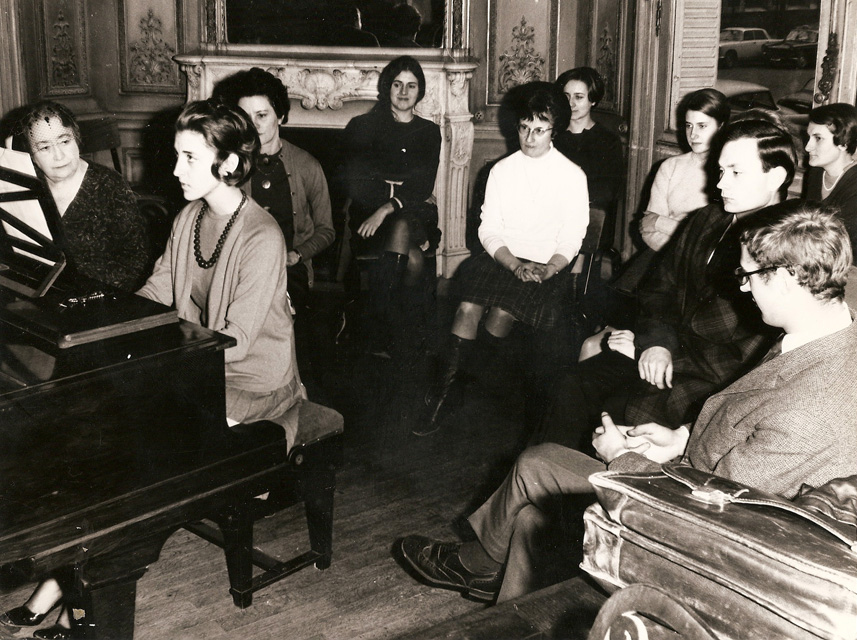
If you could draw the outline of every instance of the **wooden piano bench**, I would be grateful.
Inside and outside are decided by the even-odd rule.
[[[250,499],[242,498],[208,518],[218,526],[213,526],[206,521],[192,523],[185,528],[224,549],[233,600],[237,607],[246,608],[252,604],[253,593],[311,565],[323,570],[330,566],[332,554],[333,508],[336,469],[342,460],[343,417],[335,410],[307,401],[292,410],[298,412],[298,427],[294,445],[288,451],[283,427],[276,422],[266,421],[237,425],[230,430],[227,446],[249,450],[257,450],[266,467],[260,472],[259,497]],[[253,545],[253,525],[255,521],[302,502],[304,505],[311,549],[287,561],[276,560]],[[263,570],[254,576],[254,566]]]

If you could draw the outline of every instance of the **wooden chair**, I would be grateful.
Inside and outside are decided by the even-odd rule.
[[[237,607],[246,608],[252,604],[253,593],[311,565],[324,570],[330,565],[332,557],[333,507],[336,469],[341,463],[342,451],[343,417],[334,410],[305,400],[284,417],[285,421],[296,419],[298,425],[294,444],[288,452],[281,419],[238,425],[229,430],[227,446],[255,450],[279,471],[276,481],[267,486],[268,496],[258,497],[247,503],[236,503],[202,521],[187,525],[186,529],[225,550],[231,597]],[[256,521],[299,503],[304,505],[309,535],[310,549],[286,561],[280,561],[253,546],[253,526]],[[258,573],[254,572],[254,566],[263,570]]]

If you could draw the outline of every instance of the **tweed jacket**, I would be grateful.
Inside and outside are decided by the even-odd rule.
[[[706,402],[692,430],[683,461],[699,469],[790,499],[797,494],[803,483],[819,486],[835,478],[857,475],[857,322],[853,322],[849,327],[791,350],[763,363]],[[609,465],[611,470],[639,470],[651,468],[653,463],[634,452],[619,457]]]
[[[724,212],[720,204],[711,204],[695,212],[663,251],[652,275],[646,279],[638,292],[639,312],[634,331],[636,346],[640,352],[655,345],[667,348],[672,356],[674,373],[672,389],[665,394],[652,387],[651,392],[631,398],[625,416],[634,424],[659,418],[674,426],[692,421],[709,395],[725,387],[745,373],[762,358],[776,338],[776,331],[764,324],[751,296],[740,292],[733,273],[738,264],[740,249],[737,225],[730,226],[732,216]]]

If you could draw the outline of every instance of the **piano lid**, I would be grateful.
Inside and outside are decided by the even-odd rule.
[[[36,172],[29,154],[0,147],[0,286],[31,298],[41,297],[47,292],[66,265],[66,259],[62,250],[63,240],[60,217],[52,197],[45,186],[36,176]]]

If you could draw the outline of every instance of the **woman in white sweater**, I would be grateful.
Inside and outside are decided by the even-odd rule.
[[[546,82],[533,82],[518,88],[510,102],[516,118],[520,150],[501,160],[492,169],[488,179],[478,236],[486,252],[471,257],[460,266],[456,275],[456,288],[461,300],[452,325],[450,343],[440,377],[426,397],[429,412],[426,422],[412,430],[417,435],[426,435],[437,430],[442,407],[449,407],[448,399],[462,364],[476,339],[480,323],[484,315],[484,340],[493,342],[506,337],[517,320],[538,329],[551,328],[558,319],[560,297],[567,287],[568,267],[579,251],[589,221],[589,199],[586,175],[583,170],[555,149],[551,139],[566,128],[570,118],[570,107],[560,88]]]
[[[660,166],[654,180],[647,209],[640,224],[641,236],[646,245],[655,251],[660,250],[671,237],[683,219],[690,213],[708,204],[709,200],[707,189],[708,176],[706,166],[712,139],[716,133],[729,120],[730,108],[723,93],[710,88],[706,88],[687,94],[678,106],[678,120],[683,123],[687,142],[691,150],[686,153],[668,158]]]

